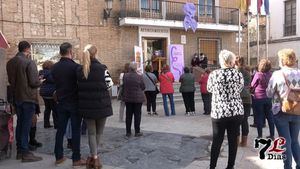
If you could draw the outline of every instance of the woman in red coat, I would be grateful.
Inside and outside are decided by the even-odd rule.
[[[171,115],[175,115],[175,109],[173,96],[174,90],[173,86],[174,78],[173,74],[170,71],[170,69],[168,65],[166,65],[165,67],[164,65],[162,72],[159,77],[160,85],[160,90],[162,94],[163,98],[163,102],[165,114],[167,116],[169,116],[169,109],[168,105],[167,98],[168,97],[170,101],[171,111]]]
[[[202,114],[207,115],[209,115],[211,111],[211,98],[212,100],[211,92],[210,94],[207,90],[207,85],[208,79],[210,72],[210,70],[208,69],[206,69],[204,74],[201,75],[199,82],[201,94],[204,106],[204,113]]]

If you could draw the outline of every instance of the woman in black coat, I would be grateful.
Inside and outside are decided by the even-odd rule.
[[[138,137],[143,135],[140,130],[141,116],[141,112],[142,104],[145,100],[144,91],[145,87],[143,79],[143,77],[136,72],[137,70],[137,65],[135,62],[131,62],[129,66],[129,72],[125,74],[123,80],[124,90],[124,94],[123,99],[126,105],[126,136],[129,137],[131,136],[131,125],[133,116],[134,116],[134,120],[135,136]]]
[[[104,126],[105,126],[106,118],[113,114],[112,106],[109,92],[108,90],[112,87],[113,83],[109,73],[106,66],[102,64],[96,59],[97,49],[94,45],[87,45],[84,50],[84,55],[82,59],[82,66],[78,68],[77,72],[78,90],[78,110],[85,120],[87,125],[90,152],[90,156],[87,160],[87,168],[93,168],[98,169],[102,166],[98,157],[98,148],[100,144],[100,138],[103,132]]]

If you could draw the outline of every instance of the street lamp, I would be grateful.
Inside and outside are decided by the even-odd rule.
[[[104,10],[104,19],[107,20],[110,16],[112,8],[113,0],[105,0],[106,4],[106,8]]]

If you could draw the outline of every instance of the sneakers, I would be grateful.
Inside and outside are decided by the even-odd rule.
[[[30,153],[22,154],[22,161],[23,163],[28,162],[35,162],[43,160],[43,158],[38,156],[36,156],[32,153],[28,152]]]
[[[130,133],[126,133],[126,137],[131,137],[132,134]]]
[[[73,165],[74,167],[77,166],[86,166],[86,160],[82,159],[81,159],[77,161],[73,161]]]
[[[148,112],[148,115],[151,116],[152,115],[151,112]]]
[[[186,112],[185,114],[186,116],[190,116],[190,112]]]
[[[153,112],[153,115],[158,116],[158,113],[157,112]]]

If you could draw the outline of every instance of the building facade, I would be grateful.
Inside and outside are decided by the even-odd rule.
[[[195,19],[197,23],[197,29],[195,33],[191,30],[185,31],[183,24],[185,16],[183,9],[186,1],[180,0],[101,0],[10,0],[8,1],[0,1],[0,29],[6,37],[10,44],[11,48],[4,50],[0,50],[1,67],[0,74],[1,81],[0,94],[0,98],[5,97],[7,81],[5,67],[7,60],[16,54],[18,41],[27,40],[32,43],[32,56],[39,66],[46,60],[50,59],[55,61],[59,59],[58,50],[59,44],[66,41],[70,42],[74,45],[76,58],[80,60],[83,48],[87,44],[95,44],[98,48],[100,61],[107,65],[116,81],[120,72],[123,68],[123,64],[134,60],[134,46],[140,46],[143,50],[144,61],[149,61],[157,69],[157,64],[153,56],[158,56],[165,57],[162,64],[170,64],[168,46],[172,44],[183,44],[185,65],[189,67],[191,59],[195,53],[205,53],[208,57],[210,63],[218,62],[217,53],[222,49],[228,49],[238,54],[238,48],[237,37],[239,28],[238,23],[239,14],[238,5],[238,0],[190,0],[195,4],[196,10]],[[246,57],[246,38],[242,38],[242,49],[241,55]]]
[[[280,49],[286,48],[290,48],[294,50],[299,61],[300,55],[300,47],[299,49],[300,41],[300,16],[299,18],[300,10],[300,1],[294,0],[278,0],[275,4],[270,2],[269,31],[269,58],[272,62],[274,67],[278,67],[278,59],[277,54]],[[266,36],[267,31],[266,22],[261,24],[260,38],[261,42],[260,51],[260,57],[265,58],[267,54],[266,49]],[[257,54],[257,49],[256,42],[253,42],[251,46],[251,57],[256,58]]]

